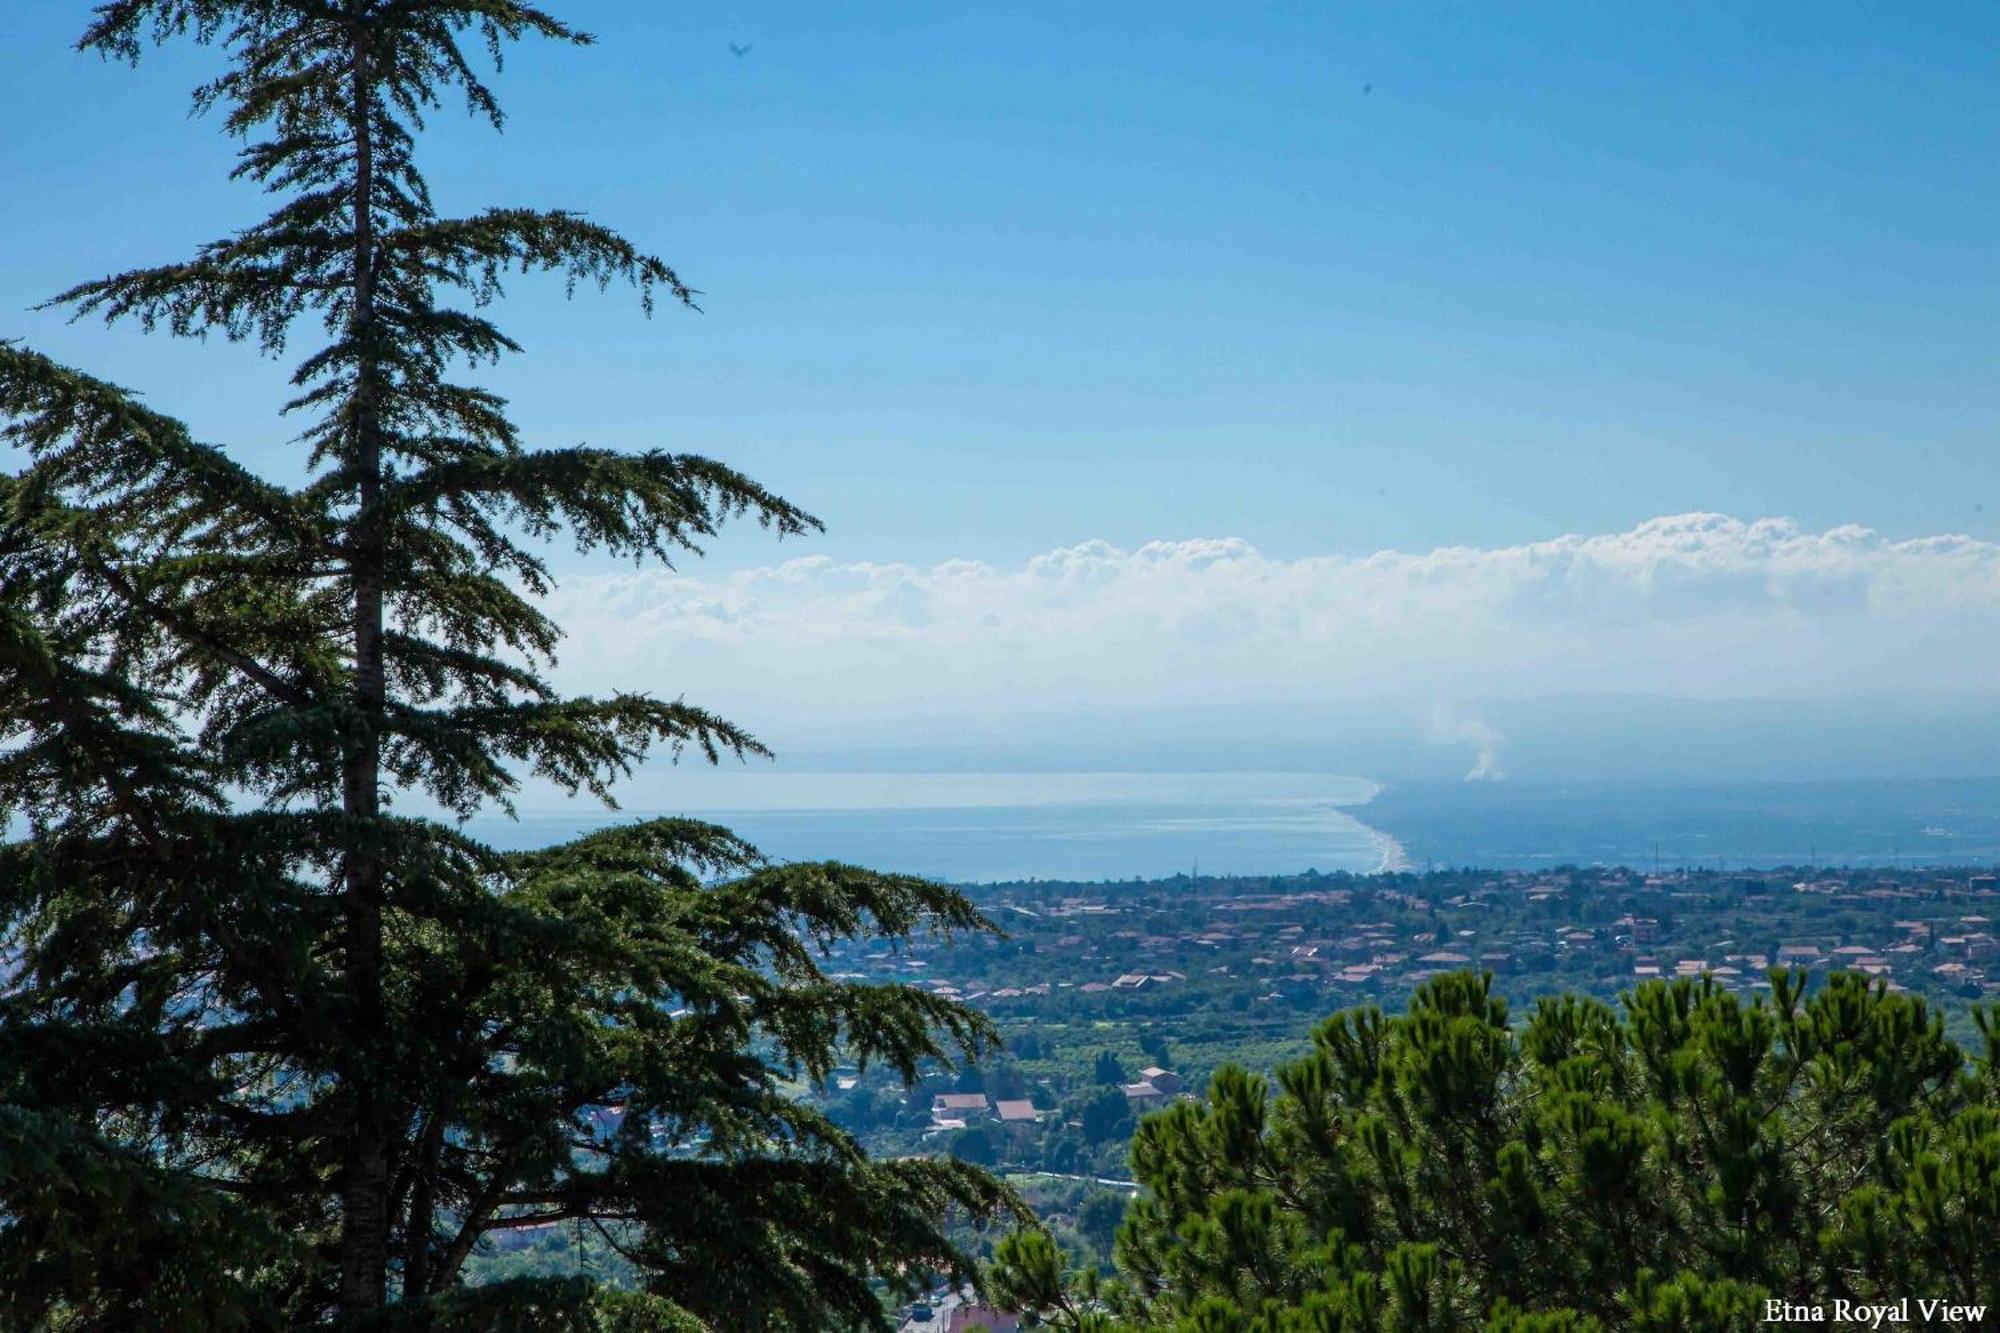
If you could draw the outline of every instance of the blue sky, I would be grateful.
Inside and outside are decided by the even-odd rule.
[[[1989,5],[1581,5],[682,5],[573,0],[556,8],[602,37],[596,49],[519,48],[499,83],[513,115],[504,137],[441,116],[430,171],[446,208],[514,202],[580,207],[654,247],[705,292],[706,313],[641,319],[623,303],[525,285],[503,314],[530,351],[494,375],[538,440],[701,448],[782,486],[833,524],[826,539],[782,553],[746,534],[716,551],[724,568],[810,551],[845,560],[1017,560],[1075,542],[1238,537],[1281,559],[1623,531],[1653,516],[1697,510],[1875,527],[1894,539],[1955,531],[2000,538],[2000,495],[1990,490],[2000,221],[1994,74],[2000,12]],[[128,71],[68,52],[84,5],[11,0],[0,82],[39,128],[1,142],[0,330],[132,385],[273,469],[284,467],[280,374],[250,354],[68,326],[24,307],[82,275],[178,255],[263,206],[223,178],[230,150],[210,125],[184,119],[185,92],[206,61],[186,49]]]
[[[2000,719],[1989,664],[2000,656],[2000,511],[1991,440],[2000,411],[2000,7],[1853,5],[671,5],[605,0],[556,6],[603,40],[600,47],[517,49],[498,85],[513,115],[504,137],[444,113],[428,146],[434,189],[449,211],[500,203],[578,207],[659,251],[705,294],[699,316],[523,283],[501,313],[529,351],[492,374],[534,441],[698,449],[739,465],[825,517],[827,535],[781,547],[748,530],[682,577],[570,566],[553,610],[573,631],[563,684],[686,694],[740,718],[798,756],[889,746],[901,764],[948,768],[1009,745],[1077,765],[1294,762],[1382,774],[1423,753],[1444,767],[1560,771],[1620,723],[1620,753],[1699,733],[1697,753],[1799,754],[1744,720],[1802,707],[1796,740],[1851,729],[1841,766],[1921,765],[1954,735],[1953,771],[1986,771]],[[183,109],[215,57],[181,47],[129,71],[69,52],[82,4],[9,0],[0,85],[38,130],[0,140],[0,331],[133,387],[274,474],[293,468],[281,370],[248,351],[78,325],[28,307],[79,277],[179,256],[265,206],[225,178],[232,148]],[[1592,711],[1529,700],[1627,699]]]

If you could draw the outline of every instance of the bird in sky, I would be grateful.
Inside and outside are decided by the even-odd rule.
[[[754,44],[738,44],[731,41],[729,48],[734,56],[740,58],[746,55],[752,49]]]

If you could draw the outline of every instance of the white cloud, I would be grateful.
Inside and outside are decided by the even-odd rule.
[[[641,688],[734,709],[749,706],[768,723],[1036,710],[1373,697],[1417,699],[1639,692],[1708,697],[1824,698],[1887,691],[1986,693],[2000,634],[2000,546],[1955,535],[1896,541],[1852,525],[1811,533],[1786,520],[1689,514],[1658,518],[1626,531],[1499,547],[1274,559],[1233,538],[1155,542],[1130,550],[1091,540],[1007,566],[957,560],[926,566],[836,561],[817,556],[720,576],[648,573],[570,578],[549,607],[570,632],[561,679],[575,689]]]

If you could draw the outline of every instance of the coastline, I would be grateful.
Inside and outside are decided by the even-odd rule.
[[[1379,783],[1373,779],[1359,779],[1368,785],[1368,795],[1341,812],[1361,827],[1376,852],[1376,864],[1369,875],[1399,875],[1410,868],[1410,852],[1394,834],[1375,827],[1353,811],[1361,811],[1388,789],[1388,783]]]
[[[1371,835],[1376,839],[1381,858],[1373,873],[1379,874],[1407,872],[1412,868],[1405,848],[1393,836],[1369,826]]]
[[[1340,808],[1340,812],[1367,836],[1377,862],[1363,875],[1399,875],[1410,868],[1410,852],[1394,834],[1369,824],[1362,816],[1367,806],[1388,789],[1388,783],[1379,783],[1373,779],[1357,779],[1368,784],[1368,795],[1353,803],[1333,803]]]
[[[1406,872],[1411,869],[1411,862],[1406,849],[1397,838],[1354,814],[1348,815],[1366,832],[1372,841],[1379,860],[1371,873],[1378,874]],[[1364,808],[1386,789],[1386,785],[1369,780],[1374,790],[1353,809]]]

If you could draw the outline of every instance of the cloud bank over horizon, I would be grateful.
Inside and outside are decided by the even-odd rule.
[[[1786,700],[1895,695],[1988,695],[2000,628],[2000,545],[1951,534],[1895,541],[1860,525],[1807,532],[1788,520],[1695,513],[1659,517],[1622,532],[1560,536],[1519,545],[1277,559],[1233,538],[1157,541],[1130,550],[1092,539],[1007,566],[957,559],[930,565],[842,562],[816,555],[724,574],[645,572],[567,578],[548,607],[568,632],[560,678],[571,689],[645,689],[792,725],[965,714],[1293,703],[1371,698],[1448,701],[1587,693]],[[1477,721],[1453,716],[1448,726],[1470,740]]]

